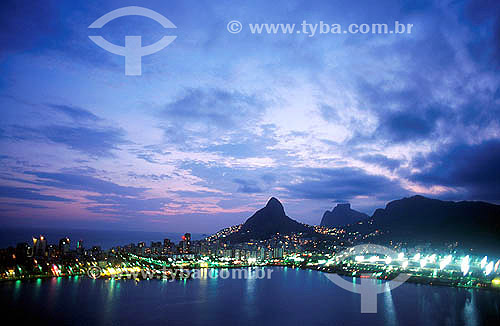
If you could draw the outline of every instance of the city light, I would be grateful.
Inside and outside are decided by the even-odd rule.
[[[484,269],[487,263],[487,256],[486,256],[481,260],[480,265],[481,269]]]
[[[491,262],[487,264],[485,268],[485,275],[488,276],[493,270],[493,262]]]
[[[363,262],[364,260],[364,256],[356,256],[355,259],[356,262]]]
[[[427,258],[428,262],[433,263],[437,262],[436,261],[436,254],[432,254],[431,256]]]
[[[470,267],[469,264],[470,261],[469,254],[462,259],[461,266],[461,270],[464,277],[468,272]]]
[[[440,270],[442,270],[452,261],[452,257],[453,256],[449,255],[447,256],[443,259],[441,260],[440,265]]]
[[[289,250],[284,245],[279,252],[273,245],[248,243],[243,247],[232,248],[225,245],[219,249],[213,247],[209,253],[202,253],[198,242],[192,242],[192,246],[198,245],[197,250],[187,254],[180,250],[170,253],[152,250],[159,247],[153,243],[150,248],[141,241],[140,245],[123,248],[112,248],[106,253],[100,251],[101,258],[93,257],[91,252],[88,258],[82,253],[77,253],[73,264],[63,263],[57,250],[51,260],[41,262],[43,256],[37,255],[31,259],[32,269],[26,269],[19,264],[4,270],[2,278],[7,279],[17,279],[30,278],[30,274],[60,277],[86,274],[89,267],[100,267],[102,278],[121,280],[124,274],[137,280],[148,279],[162,274],[162,267],[188,269],[225,268],[263,266],[289,266],[333,273],[338,272],[352,276],[370,272],[378,279],[388,279],[394,271],[399,269],[408,273],[414,273],[414,278],[419,281],[468,287],[500,286],[500,278],[495,274],[500,267],[500,259],[491,257],[491,261],[485,256],[467,256],[454,257],[451,253],[460,253],[454,250],[439,251],[430,249],[395,247],[401,251],[391,254],[373,254],[363,250],[361,255],[356,255],[352,249],[349,254],[341,254],[338,248],[329,248],[323,252]],[[60,243],[66,243],[63,238]]]

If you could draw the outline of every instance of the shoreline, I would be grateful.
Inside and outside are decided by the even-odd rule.
[[[465,289],[490,290],[496,292],[500,292],[500,287],[493,286],[491,283],[477,283],[473,285],[467,285],[454,280],[444,280],[442,279],[411,275],[411,276],[405,283],[417,284],[431,286],[449,287]],[[195,270],[210,269],[220,270],[225,269],[256,268],[266,268],[279,267],[284,268],[289,267],[295,269],[308,270],[312,270],[323,273],[336,274],[340,276],[351,277],[357,279],[362,279],[361,275],[356,275],[343,271],[337,271],[323,270],[319,267],[277,264],[275,265],[246,265],[238,266],[216,267],[211,267],[179,268],[171,268],[168,270],[187,270],[191,271]],[[80,274],[55,276],[41,275],[12,279],[1,279],[0,283],[9,282],[23,282],[44,279],[70,278],[84,276],[93,279],[86,274],[88,273],[78,273]],[[95,279],[108,280],[112,279],[117,281],[130,279],[135,281],[161,279],[156,277],[140,277],[135,279],[126,277],[116,278],[112,276],[104,275]],[[370,277],[368,278],[384,281],[388,281],[396,277],[392,274],[387,275],[382,275],[375,277]],[[189,280],[191,279],[191,275],[186,278],[179,278],[175,277],[174,280],[178,281]],[[374,273],[377,271],[366,271],[366,273]]]

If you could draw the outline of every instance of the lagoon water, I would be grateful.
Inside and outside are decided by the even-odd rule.
[[[289,268],[275,268],[270,279],[237,279],[205,278],[171,282],[158,280],[148,280],[137,282],[130,280],[93,280],[87,277],[58,278],[0,283],[0,302],[3,311],[11,315],[23,326],[23,321],[75,325],[426,325],[500,325],[500,291],[474,290],[406,283],[392,291],[378,295],[378,312],[374,314],[360,314],[360,296],[340,288],[328,280],[321,272]]]

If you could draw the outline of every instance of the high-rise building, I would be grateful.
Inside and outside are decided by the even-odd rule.
[[[47,246],[47,255],[51,258],[57,258],[59,254],[59,251],[58,246],[54,245],[55,244],[51,244]]]
[[[153,241],[151,242],[150,253],[155,254],[160,254],[161,252],[162,246],[162,242],[160,241],[157,242]]]
[[[16,247],[15,253],[17,261],[25,262],[26,258],[31,256],[31,251],[32,253],[31,247],[27,244],[29,243],[18,243]]]
[[[233,251],[230,249],[224,249],[222,252],[223,257],[226,258],[232,258],[233,256]]]
[[[61,254],[62,255],[66,255],[70,250],[70,239],[67,237],[66,237],[59,240],[59,251]]]
[[[182,253],[190,253],[191,249],[191,234],[186,232],[184,236],[182,236],[182,240],[180,244]]]
[[[84,251],[83,240],[79,240],[77,243],[76,250],[79,255],[82,255]]]
[[[166,238],[165,238],[163,242],[163,246],[162,253],[165,254],[173,254],[175,251],[175,245],[170,239]]]
[[[258,260],[265,260],[266,258],[266,251],[265,247],[260,247],[258,253]]]
[[[47,242],[44,236],[40,235],[40,237],[39,238],[33,237],[33,255],[36,256],[46,256]]]
[[[101,246],[93,246],[91,250],[92,256],[97,257],[99,257],[102,253],[102,251]]]
[[[273,258],[283,258],[283,248],[281,247],[275,247],[277,248],[273,248]]]

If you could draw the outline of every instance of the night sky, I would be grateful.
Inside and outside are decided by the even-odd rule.
[[[392,200],[416,194],[448,200],[483,200],[500,204],[500,1],[288,1],[140,1],[5,1],[0,3],[0,110],[0,226],[5,227],[35,226],[102,229],[131,229],[172,232],[213,232],[224,227],[241,223],[273,195],[282,201],[289,216],[304,223],[319,224],[323,212],[340,202],[351,202],[353,208],[369,214]],[[248,23],[302,23],[303,19],[309,23],[366,24],[403,22],[413,24],[412,34],[390,35],[284,35],[250,34]],[[99,34],[112,43],[123,45],[125,35],[141,35],[144,46],[155,42],[165,35],[174,35],[178,38],[162,51],[142,58],[142,76],[125,76],[123,57],[102,50],[87,37]],[[166,29],[151,19],[135,16],[118,18],[98,30],[89,30],[88,25],[111,10],[136,4],[159,12],[176,25],[177,29]],[[229,33],[225,27],[230,20],[240,20],[245,28],[238,34]]]

